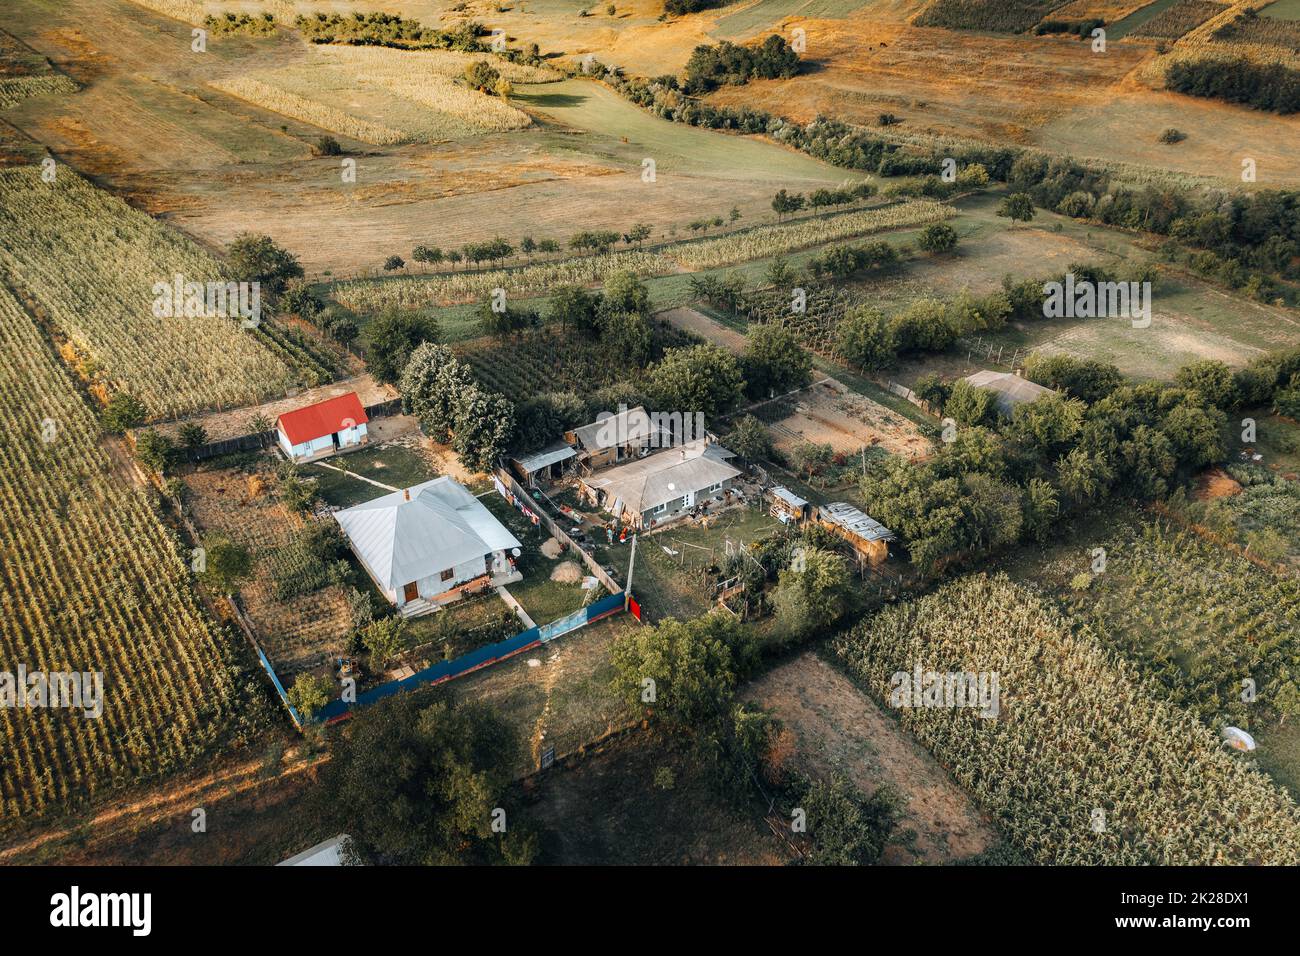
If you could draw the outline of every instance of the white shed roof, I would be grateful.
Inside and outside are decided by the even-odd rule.
[[[523,471],[530,474],[556,463],[576,456],[575,450],[565,442],[556,442],[537,452],[514,460]]]
[[[1003,415],[1010,417],[1017,405],[1033,401],[1045,394],[1052,394],[1052,390],[1013,373],[984,370],[966,377],[966,381],[972,386],[994,392],[995,404]]]
[[[483,504],[456,481],[444,476],[336,513],[335,517],[358,556],[375,578],[391,590],[496,551],[520,547],[520,542],[493,516]]]

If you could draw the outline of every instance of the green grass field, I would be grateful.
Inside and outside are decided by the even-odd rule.
[[[1266,7],[1261,11],[1261,15],[1280,19],[1293,20],[1300,20],[1300,0],[1275,0],[1275,2]]]
[[[331,457],[326,462],[329,468],[315,462],[301,467],[305,476],[317,479],[319,495],[328,503],[338,507],[349,507],[392,493],[354,476],[359,475],[399,489],[438,477],[438,473],[417,450],[397,445],[383,445]],[[354,474],[341,474],[336,468],[342,468]]]
[[[640,168],[644,158],[654,159],[657,178],[675,173],[751,181],[769,181],[787,186],[800,183],[836,183],[858,177],[789,149],[752,137],[733,136],[660,119],[618,96],[615,92],[592,80],[572,79],[556,83],[518,85],[511,102],[548,120],[613,140],[603,147],[611,153],[610,158]],[[588,150],[584,142],[584,154],[603,159],[599,151]],[[655,183],[645,183],[645,189],[654,189]]]

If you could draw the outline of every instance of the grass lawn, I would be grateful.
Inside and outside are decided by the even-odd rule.
[[[786,186],[801,181],[813,184],[837,184],[850,177],[848,172],[823,163],[808,156],[758,138],[724,134],[658,118],[593,80],[570,79],[555,83],[516,85],[512,99],[525,108],[572,127],[613,138],[615,152],[632,167],[639,170],[644,156],[656,159],[656,175],[679,173],[726,179],[769,181]]]
[[[613,673],[610,657],[613,642],[641,625],[628,615],[616,615],[551,641],[542,647],[451,683],[454,694],[491,704],[524,742],[515,774],[522,775],[537,769],[543,747],[555,746],[557,755],[570,753],[616,728],[628,725],[634,716],[609,688]]]
[[[779,865],[790,862],[791,853],[763,822],[764,804],[757,797],[741,805],[722,796],[686,746],[649,731],[614,739],[586,757],[532,779],[524,789],[524,820],[540,832],[539,864],[676,865],[685,864]]]
[[[438,477],[438,473],[418,450],[400,445],[381,445],[326,459],[327,467],[314,463],[302,466],[302,474],[317,479],[319,495],[329,504],[344,508],[375,499],[392,492],[354,477],[358,475],[401,489]],[[342,468],[353,474],[341,474],[336,468]]]
[[[523,576],[523,581],[508,586],[508,590],[537,625],[546,624],[572,613],[587,603],[589,592],[583,590],[578,583],[566,583],[551,580],[551,574],[558,565],[565,561],[573,561],[578,564],[584,577],[588,573],[580,559],[562,555],[557,559],[548,558],[541,551],[541,547],[551,536],[541,525],[534,525],[493,490],[479,499],[520,540],[522,553],[516,564]]]

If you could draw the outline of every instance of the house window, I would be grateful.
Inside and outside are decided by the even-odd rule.
[[[661,514],[666,511],[668,506],[667,503],[661,503],[655,507],[652,511],[653,514]]]
[[[444,582],[451,580],[454,575],[453,569],[445,569],[440,574],[440,580]]]
[[[714,484],[708,488],[708,492],[716,492],[722,490],[722,481]]]

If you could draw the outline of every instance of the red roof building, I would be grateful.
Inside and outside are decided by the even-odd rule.
[[[348,447],[365,443],[368,417],[356,393],[350,393],[282,414],[276,422],[280,445],[293,460],[318,457]]]

